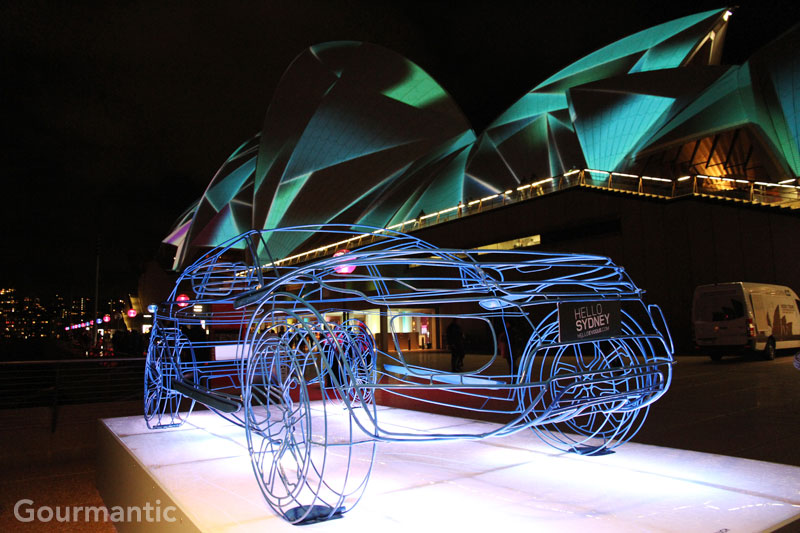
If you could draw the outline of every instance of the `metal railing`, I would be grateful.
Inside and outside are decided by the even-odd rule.
[[[98,358],[34,361],[10,361],[0,362],[0,409],[14,409],[32,407],[56,407],[62,405],[121,401],[141,399],[143,395],[144,358],[127,358],[112,357]]]
[[[576,187],[587,187],[626,192],[668,199],[690,196],[712,197],[765,205],[795,208],[800,208],[800,186],[783,183],[772,183],[735,178],[700,175],[690,175],[672,179],[591,169],[569,171],[562,175],[535,181],[484,198],[469,200],[431,214],[422,214],[418,217],[390,226],[384,229],[402,232],[409,232],[549,194]],[[294,255],[275,262],[281,265],[292,265],[330,255],[342,247],[357,246],[370,243],[360,236]],[[372,240],[380,238],[380,229]]]
[[[689,175],[673,179],[628,174],[596,170],[586,169],[581,172],[581,185],[652,195],[667,198],[675,198],[694,195],[736,200],[757,204],[800,208],[800,187],[786,183],[772,183],[736,178],[701,175]]]

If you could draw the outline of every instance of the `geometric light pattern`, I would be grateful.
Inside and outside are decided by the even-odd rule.
[[[795,176],[800,174],[800,55],[798,51],[800,44],[800,27],[796,26],[794,28],[760,51],[748,62],[752,71],[756,74],[755,95],[759,100],[757,109],[763,109],[765,113],[757,115],[756,120],[774,144],[776,151],[783,156]]]
[[[641,138],[643,133],[647,132],[673,103],[674,99],[660,96],[636,94],[612,94],[609,102],[598,113],[583,115],[575,122],[576,132],[581,142],[588,167],[595,169],[616,169]]]
[[[180,217],[164,241],[177,247],[174,269],[187,265],[199,253],[245,231],[309,224],[349,223],[385,227],[512,189],[517,186],[582,168],[672,178],[694,174],[772,182],[795,179],[800,172],[800,26],[795,27],[737,67],[718,65],[731,11],[720,9],[680,18],[631,35],[590,54],[544,80],[507,109],[477,137],[457,105],[441,86],[418,66],[395,53],[375,45],[346,41],[325,43],[309,47],[295,59],[284,74],[270,103],[261,132],[238,148],[217,172],[202,197]],[[272,236],[269,248],[282,257],[313,244],[285,236]]]
[[[196,249],[213,247],[245,230],[311,223],[365,223],[382,227],[451,206],[470,196],[483,196],[495,191],[465,176],[467,155],[475,136],[466,118],[446,92],[419,67],[395,53],[369,43],[335,42],[312,46],[296,58],[281,79],[267,113],[262,132],[238,150],[217,173],[198,204],[190,229],[169,239],[180,246],[175,265],[185,263]],[[302,243],[290,239],[283,242],[270,242],[270,248],[284,256]]]
[[[718,62],[727,20],[726,9],[691,15],[647,29],[613,43],[584,57],[543,81],[494,121],[480,137],[467,169],[470,174],[509,188],[537,177],[561,175],[573,168],[599,168],[605,170],[625,170],[626,160],[642,142],[644,136],[663,116],[673,102],[661,93],[664,83],[647,86],[626,85],[625,79],[641,73],[670,70],[689,65],[710,65]],[[613,89],[592,86],[596,81],[621,80]]]
[[[674,110],[663,127],[646,140],[646,145],[637,155],[639,164],[631,167],[633,171],[656,172],[643,166],[644,156],[656,156],[661,159],[685,161],[683,165],[675,169],[675,174],[690,173],[735,177],[768,182],[776,182],[797,177],[800,172],[800,103],[800,60],[796,51],[800,38],[800,27],[796,26],[754,55],[743,65],[730,67],[715,81],[688,103]]]

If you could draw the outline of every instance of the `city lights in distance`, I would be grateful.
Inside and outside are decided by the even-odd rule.
[[[133,318],[137,316],[137,311],[134,309],[130,309],[127,311],[127,315],[129,318]]]
[[[102,321],[106,323],[110,322],[111,318],[112,317],[108,314],[107,314],[102,317]]]
[[[157,310],[157,305],[155,304],[150,304],[149,306],[148,304],[147,311],[150,313],[155,313]]]

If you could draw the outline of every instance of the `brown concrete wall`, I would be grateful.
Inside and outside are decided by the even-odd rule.
[[[625,267],[635,282],[647,291],[646,301],[659,304],[664,311],[679,349],[685,351],[691,349],[690,309],[694,287],[701,284],[731,281],[747,281],[781,284],[800,291],[800,211],[760,206],[696,197],[663,200],[622,193],[581,188],[564,191],[415,232],[416,236],[441,246],[467,248],[535,234],[542,234],[542,244],[534,249],[541,251],[594,253],[604,255]]]

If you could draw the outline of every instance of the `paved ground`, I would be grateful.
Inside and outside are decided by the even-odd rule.
[[[792,356],[782,356],[770,362],[744,358],[726,358],[716,364],[706,357],[678,357],[672,386],[665,397],[654,405],[645,426],[634,439],[638,442],[800,466],[800,371],[794,368]]]
[[[713,362],[706,356],[679,356],[673,370],[673,381],[668,393],[652,406],[649,416],[643,427],[633,440],[637,442],[726,455],[800,466],[800,373],[793,365],[791,354],[782,354],[773,361],[760,360],[750,357],[726,357],[720,362]],[[428,353],[417,354],[420,365],[449,370],[449,353]],[[481,356],[466,356],[465,368],[477,368],[487,360]],[[505,362],[499,361],[499,371],[508,371]]]
[[[782,356],[773,361],[762,361],[743,358],[727,358],[718,364],[705,357],[682,356],[674,368],[673,384],[667,395],[654,405],[644,427],[634,439],[638,442],[800,466],[800,372],[793,367],[791,356]],[[48,410],[0,411],[0,422],[4,428],[0,438],[0,461],[3,467],[0,479],[0,531],[109,531],[114,529],[108,524],[68,524],[53,522],[46,524],[21,524],[13,518],[13,504],[23,498],[31,499],[42,505],[98,505],[102,502],[94,485],[94,418],[132,415],[140,409],[135,403],[98,405],[88,410],[73,410],[60,413],[56,432],[52,433]],[[422,364],[444,368],[449,365],[449,354],[429,352],[413,356]],[[483,362],[481,356],[467,356],[467,367]],[[781,532],[800,531],[800,522],[784,527]]]

